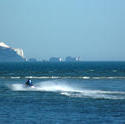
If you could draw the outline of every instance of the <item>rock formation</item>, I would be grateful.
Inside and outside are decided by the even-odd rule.
[[[24,62],[25,61],[24,54],[22,49],[12,48],[4,43],[2,42],[0,42],[0,62]]]

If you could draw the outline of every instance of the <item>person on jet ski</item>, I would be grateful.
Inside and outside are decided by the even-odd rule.
[[[26,83],[25,84],[25,85],[30,87],[34,85],[33,84],[31,80],[32,79],[28,79]]]

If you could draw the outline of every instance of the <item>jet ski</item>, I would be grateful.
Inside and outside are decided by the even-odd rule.
[[[32,82],[31,79],[28,79],[26,83],[25,82],[25,87],[28,88],[35,88],[35,87]]]

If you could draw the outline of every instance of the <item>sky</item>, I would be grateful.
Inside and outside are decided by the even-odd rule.
[[[53,56],[56,57],[62,57],[63,59],[67,56],[80,56],[81,60],[88,61],[125,61],[125,4],[125,0],[0,0],[0,41],[4,42],[11,46],[15,48],[23,48],[24,52],[26,58],[48,59]]]

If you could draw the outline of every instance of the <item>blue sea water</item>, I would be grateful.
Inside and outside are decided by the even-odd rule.
[[[40,62],[35,63],[1,63],[0,66],[0,124],[124,124],[125,122],[125,62],[89,62],[67,63],[58,63]],[[28,88],[24,87],[24,82],[29,78],[31,78],[34,84],[35,88]]]

